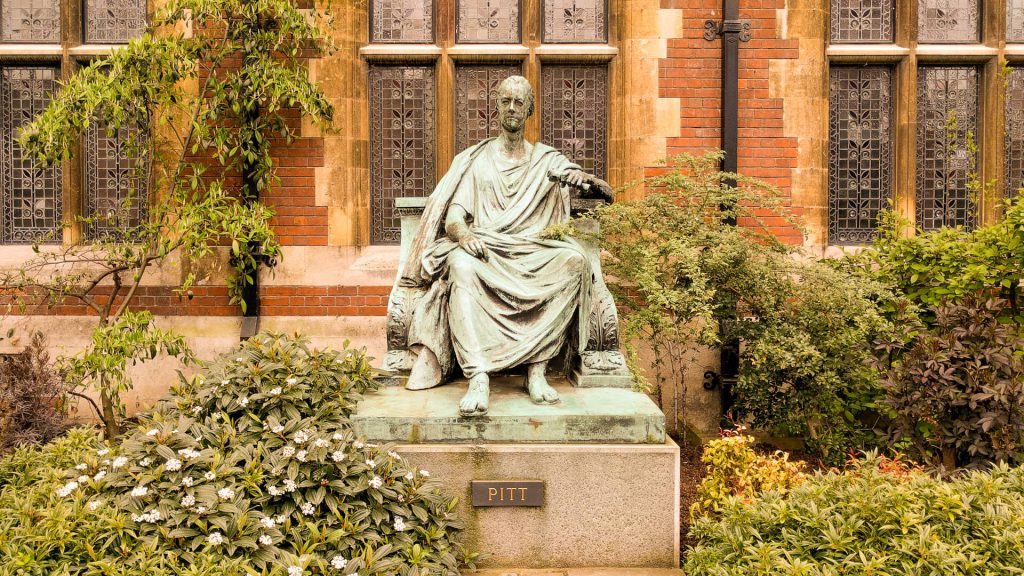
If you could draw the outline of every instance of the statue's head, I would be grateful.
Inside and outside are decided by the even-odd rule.
[[[500,120],[504,129],[512,131],[517,131],[522,129],[526,119],[534,112],[534,95],[532,87],[523,76],[510,76],[501,82],[498,88],[497,107]]]

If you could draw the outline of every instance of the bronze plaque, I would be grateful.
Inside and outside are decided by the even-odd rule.
[[[517,506],[534,507],[544,506],[544,481],[479,481],[473,480],[471,484],[472,490],[472,505],[476,507],[490,507],[494,506],[503,507]]]

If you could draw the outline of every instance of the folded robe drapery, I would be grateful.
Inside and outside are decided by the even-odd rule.
[[[541,239],[540,234],[551,225],[569,220],[569,192],[547,178],[549,172],[559,174],[577,166],[548,145],[535,144],[530,154],[517,164],[504,159],[493,140],[487,140],[461,153],[429,199],[403,278],[429,287],[415,309],[409,331],[409,346],[424,346],[434,351],[446,375],[454,371],[451,361],[453,353],[466,377],[508,369],[518,365],[550,360],[563,348],[570,328],[577,330],[572,340],[580,347],[587,342],[588,315],[593,281],[589,262],[581,246],[574,240]],[[444,213],[456,203],[468,213],[470,230],[487,246],[487,259],[472,257],[443,233]]]

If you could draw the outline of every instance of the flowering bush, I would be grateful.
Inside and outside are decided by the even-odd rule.
[[[426,472],[406,463],[391,447],[367,444],[354,436],[348,419],[361,393],[373,386],[369,365],[361,351],[312,351],[303,340],[261,334],[211,366],[206,375],[183,380],[118,446],[104,446],[79,459],[56,493],[64,506],[101,516],[110,541],[123,539],[123,546],[149,546],[189,564],[209,555],[240,562],[261,573],[300,574],[457,574],[459,563],[472,561],[454,538],[461,528],[453,516],[454,501],[438,492]],[[90,569],[70,561],[66,568],[72,574],[88,574]],[[112,546],[97,552],[99,558],[118,555],[123,548]]]
[[[755,438],[740,433],[726,435],[722,438],[708,442],[701,458],[708,467],[708,473],[698,487],[697,500],[691,507],[691,517],[695,518],[712,511],[718,511],[731,499],[749,502],[763,492],[771,490],[784,493],[805,481],[805,467],[802,463],[789,461],[788,454],[780,451],[767,455],[756,452],[753,447]]]
[[[700,541],[688,554],[685,571],[688,576],[718,576],[804,574],[825,576],[883,574],[894,576],[940,575],[944,576],[1020,574],[1024,541],[1024,469],[998,465],[985,472],[975,472],[950,482],[896,465],[896,474],[887,472],[895,464],[869,455],[861,465],[847,470],[815,474],[785,495],[771,490],[745,504],[736,498],[725,503],[718,515],[701,518],[691,532]]]

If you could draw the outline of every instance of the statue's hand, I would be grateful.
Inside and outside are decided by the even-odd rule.
[[[576,169],[568,169],[561,175],[560,180],[563,183],[578,188],[583,188],[583,184],[587,182],[591,177],[584,171]]]
[[[466,234],[459,238],[458,243],[461,248],[471,255],[482,260],[487,261],[487,248],[483,241],[475,235],[470,233],[471,234]]]

